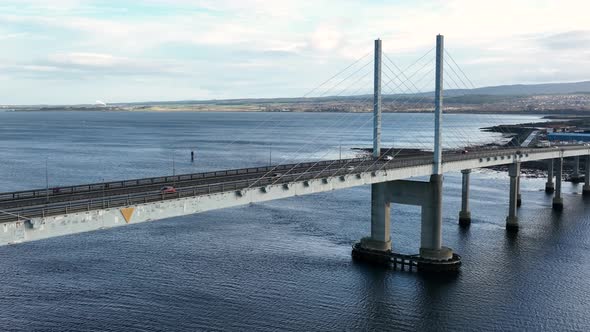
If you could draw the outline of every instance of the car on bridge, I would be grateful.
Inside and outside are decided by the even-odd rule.
[[[171,186],[165,186],[161,188],[160,191],[161,194],[169,194],[176,193],[177,191],[175,187]]]

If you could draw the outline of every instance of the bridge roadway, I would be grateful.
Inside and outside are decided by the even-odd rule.
[[[398,160],[389,162],[370,158],[355,158],[351,159],[333,160],[230,170],[213,172],[109,182],[4,193],[0,193],[0,212],[0,222],[14,220],[20,217],[27,218],[52,215],[99,208],[107,208],[125,205],[129,203],[143,203],[235,190],[243,189],[253,185],[261,186],[276,183],[281,184],[299,180],[307,180],[318,178],[384,169],[399,164]],[[419,157],[403,158],[404,162],[424,163],[432,159],[424,155]],[[177,193],[163,194],[159,190],[164,186],[175,186]]]
[[[202,173],[187,174],[171,176],[137,179],[62,187],[5,193],[0,193],[0,210],[4,210],[22,207],[29,207],[39,205],[50,205],[55,203],[102,198],[110,198],[119,196],[132,197],[143,194],[160,194],[160,189],[164,186],[172,186],[181,191],[186,189],[215,187],[219,185],[225,185],[228,189],[234,184],[249,180],[253,183],[259,179],[264,183],[276,180],[285,175],[292,179],[304,173],[323,174],[331,174],[342,166],[350,170],[356,167],[366,167],[375,162],[373,158],[356,158],[330,161],[312,162],[230,170]],[[167,197],[175,197],[168,193]],[[212,188],[213,193],[217,188]]]
[[[271,184],[287,184],[294,181],[302,181],[388,170],[411,166],[424,166],[432,163],[431,154],[404,157],[389,161],[370,158],[361,158],[302,163],[191,174],[100,183],[54,188],[4,193],[0,193],[0,210],[5,212],[0,214],[0,222],[11,221],[20,218],[39,217],[143,203],[229,191],[234,191],[252,187],[259,187]],[[489,162],[488,158],[497,158],[491,162],[496,165],[512,163],[512,159],[504,158],[520,152],[521,157],[526,159],[530,153],[536,154],[545,153],[553,154],[566,151],[572,152],[581,150],[588,152],[588,145],[571,145],[559,147],[524,149],[520,148],[504,149],[491,149],[463,154],[448,152],[444,154],[444,163],[477,159],[481,162]],[[161,194],[160,187],[168,185],[174,186],[178,191],[173,194]]]

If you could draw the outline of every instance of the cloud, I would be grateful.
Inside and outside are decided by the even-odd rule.
[[[30,63],[6,65],[2,67],[4,70],[18,77],[24,77],[30,79],[84,79],[92,77],[124,76],[133,77],[159,77],[164,76],[177,77],[184,76],[185,72],[182,67],[177,63],[170,61],[135,59],[124,57],[119,57],[109,54],[87,53],[59,53],[50,55],[45,59],[38,60]]]
[[[590,49],[590,30],[577,30],[575,31],[569,31],[551,35],[538,37],[536,40],[539,44],[542,47],[553,50],[586,50]]]
[[[445,34],[447,48],[478,86],[500,83],[516,83],[520,80],[537,81],[553,78],[590,77],[589,54],[590,44],[587,14],[590,10],[590,3],[582,0],[543,1],[531,0],[497,0],[493,2],[478,0],[429,0],[412,2],[390,1],[346,1],[328,0],[311,2],[295,0],[120,0],[115,5],[90,0],[4,0],[0,6],[0,39],[4,43],[0,60],[4,73],[13,80],[34,78],[80,80],[115,77],[131,99],[143,95],[128,81],[143,80],[157,85],[158,80],[174,79],[195,87],[223,97],[296,96],[315,82],[320,82],[371,50],[375,39],[381,37],[385,52],[401,67],[408,65],[433,47],[435,34]],[[168,82],[159,86],[162,100],[177,94],[179,90]],[[233,89],[233,80],[248,83]],[[21,93],[19,98],[32,98]]]

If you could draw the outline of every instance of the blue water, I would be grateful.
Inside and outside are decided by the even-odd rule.
[[[349,246],[369,232],[370,188],[362,187],[276,201],[23,244],[0,247],[0,331],[56,331],[335,330],[528,330],[533,331],[590,330],[590,232],[589,203],[579,195],[582,186],[564,183],[564,210],[560,215],[551,211],[551,197],[543,193],[544,179],[522,179],[523,206],[518,210],[522,226],[517,236],[508,236],[504,228],[507,206],[508,175],[486,169],[472,173],[472,225],[468,230],[457,227],[460,198],[460,173],[445,174],[443,242],[464,257],[461,273],[453,278],[430,278],[352,263]],[[343,157],[356,155],[351,148],[371,145],[370,115],[364,114],[256,113],[24,113],[0,112],[0,191],[45,187],[46,161],[49,186],[267,164],[272,150],[272,162],[339,157],[341,145]],[[498,134],[481,133],[478,128],[500,122],[517,123],[539,120],[534,116],[446,115],[444,140],[449,147],[498,140]],[[384,114],[383,145],[426,147],[431,141],[431,115]],[[392,238],[395,251],[417,253],[419,244],[419,211],[417,207],[392,205]],[[194,164],[188,160],[193,149],[198,153]]]

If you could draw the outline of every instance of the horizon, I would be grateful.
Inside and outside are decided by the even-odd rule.
[[[108,103],[98,100],[93,103],[52,104],[0,104],[0,107],[38,107],[81,106],[107,106],[133,104],[143,105],[144,104],[171,103],[177,102],[180,103],[186,103],[195,102],[200,103],[209,102],[232,101],[237,101],[242,100],[246,101],[267,100],[294,99],[322,99],[339,98],[358,97],[370,95],[371,93],[366,94],[342,95],[331,95],[304,97],[255,97],[239,98],[211,99],[189,99],[167,100],[143,100],[123,102],[119,102],[115,101]],[[531,84],[521,83],[476,87],[475,90],[482,89],[507,87],[526,86],[558,85],[563,84],[575,84],[590,83],[590,80],[566,82],[543,82]],[[565,94],[589,93],[590,91],[577,91],[566,93],[541,93],[538,95],[549,95],[554,94],[558,95]],[[405,92],[407,93],[384,93],[383,96],[408,95],[418,95],[419,93]],[[462,89],[448,88],[443,91],[470,90],[468,89]],[[421,91],[420,93],[435,93],[431,90],[429,91]],[[535,95],[525,93],[522,95]]]
[[[380,1],[364,2],[322,1],[312,6],[294,0],[277,3],[264,0],[183,1],[146,0],[136,1],[56,0],[49,4],[44,0],[9,0],[2,5],[0,36],[4,46],[0,61],[3,73],[0,77],[0,105],[84,105],[102,101],[108,104],[153,101],[299,98],[312,87],[371,50],[374,38],[382,38],[384,51],[403,67],[433,47],[436,34],[446,35],[446,45],[478,87],[587,81],[590,77],[590,31],[585,14],[590,8],[590,4],[577,0],[538,3],[528,0],[516,4],[507,0],[491,3],[480,1],[456,0],[443,3],[436,1],[384,3]],[[496,22],[500,15],[504,20],[501,26]]]

